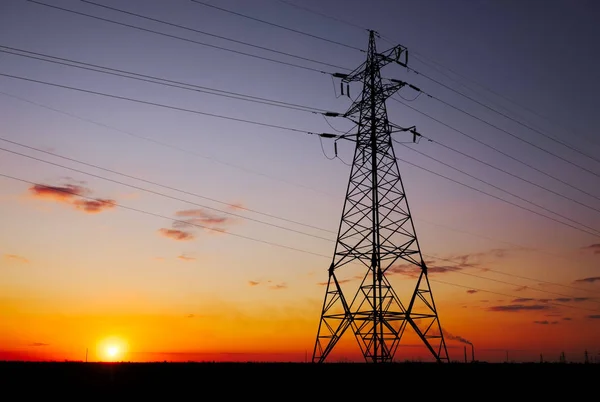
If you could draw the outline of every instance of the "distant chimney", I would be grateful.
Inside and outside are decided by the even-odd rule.
[[[465,363],[469,362],[467,360],[467,349],[465,345],[464,348],[464,359]]]
[[[474,346],[475,345],[471,344],[472,352],[472,362],[476,361],[475,360],[474,353]]]

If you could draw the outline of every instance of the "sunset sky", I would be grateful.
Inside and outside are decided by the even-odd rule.
[[[340,94],[339,80],[330,74],[348,72],[364,62],[369,28],[378,31],[380,51],[401,43],[408,48],[410,70],[391,64],[382,71],[382,76],[406,81],[423,90],[401,89],[387,104],[390,121],[401,126],[415,126],[429,141],[394,146],[411,210],[452,361],[462,359],[466,340],[474,345],[476,358],[490,362],[556,360],[563,351],[569,361],[583,361],[585,350],[600,361],[600,115],[597,110],[600,78],[597,72],[600,4],[592,1],[371,0],[205,0],[234,13],[187,0],[35,0],[1,0],[0,9],[0,360],[85,360],[146,361],[304,361],[312,355],[324,294],[352,159],[352,143],[340,141],[336,160],[332,140],[308,134],[351,130],[350,121],[323,116],[320,112],[345,112],[353,101]],[[431,354],[409,333],[396,354],[396,360],[431,360]],[[361,359],[350,331],[332,355],[332,361]],[[142,75],[137,80],[59,64],[76,62]],[[403,302],[411,297],[406,277],[399,268],[389,277]],[[169,80],[173,86],[155,84],[148,76]],[[353,83],[349,94],[356,98],[362,87]],[[412,138],[400,133],[393,137],[404,143]]]

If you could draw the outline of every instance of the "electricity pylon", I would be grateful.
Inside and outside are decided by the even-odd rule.
[[[437,361],[449,361],[447,350],[428,278],[427,267],[422,257],[393,148],[391,133],[409,130],[415,138],[419,135],[414,128],[404,128],[391,124],[388,120],[385,101],[407,83],[396,80],[387,80],[383,84],[380,69],[391,62],[406,66],[408,50],[400,45],[382,53],[376,53],[375,31],[370,31],[369,45],[366,62],[349,74],[335,74],[344,83],[363,82],[362,95],[343,116],[355,122],[358,128],[357,134],[343,137],[352,138],[356,143],[352,166],[332,263],[328,271],[329,275],[312,361],[323,363],[346,331],[351,329],[367,362],[392,362],[406,327],[411,326]],[[385,275],[400,267],[413,274],[416,284],[406,308]],[[349,263],[356,263],[367,268],[359,287],[350,300],[341,285],[349,281],[338,276],[341,269],[350,269]]]

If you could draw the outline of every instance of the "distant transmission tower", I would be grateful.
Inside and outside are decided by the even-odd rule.
[[[329,269],[329,276],[313,356],[313,362],[324,362],[346,331],[351,328],[366,361],[375,363],[392,362],[407,325],[412,328],[437,361],[449,361],[447,350],[428,278],[427,266],[423,260],[392,144],[391,133],[409,130],[415,138],[419,135],[414,128],[402,128],[388,122],[385,100],[408,83],[395,80],[382,81],[380,69],[391,62],[406,66],[407,52],[405,47],[397,46],[383,53],[376,53],[375,31],[370,31],[367,61],[350,74],[335,74],[344,83],[363,82],[362,95],[343,116],[355,122],[358,128],[357,134],[340,137],[357,141],[332,263]],[[407,306],[402,303],[386,276],[390,267],[400,263],[414,268],[415,287]],[[354,294],[344,293],[342,289],[351,278],[338,276],[341,268],[348,274],[353,268],[351,262],[362,267],[358,276],[363,280]],[[368,268],[363,277],[364,267]]]

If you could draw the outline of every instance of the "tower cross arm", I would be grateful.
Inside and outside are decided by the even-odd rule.
[[[382,53],[378,53],[377,56],[380,63],[384,62],[385,64],[392,63],[396,63],[404,67],[407,67],[408,59],[408,49],[404,46],[398,45]]]
[[[379,70],[388,64],[395,63],[407,68],[408,58],[408,52],[407,48],[401,45],[398,45],[382,53],[375,53],[372,61],[375,65],[370,66]],[[369,63],[365,62],[348,74],[335,74],[334,76],[341,78],[343,82],[348,83],[352,82],[363,81],[368,72]]]
[[[389,83],[382,84],[381,88],[378,91],[377,97],[383,101],[384,101],[391,96],[400,89],[408,84],[405,82],[398,80],[391,79]],[[365,112],[370,105],[364,102],[355,102],[348,110],[343,116],[347,118],[353,116],[362,111]]]

